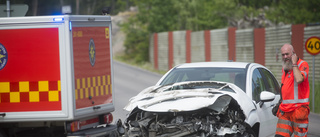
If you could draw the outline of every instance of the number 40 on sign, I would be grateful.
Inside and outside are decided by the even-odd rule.
[[[310,53],[312,55],[317,55],[320,51],[320,38],[318,37],[313,36],[313,37],[308,38],[306,42],[305,43],[305,48],[309,54]]]

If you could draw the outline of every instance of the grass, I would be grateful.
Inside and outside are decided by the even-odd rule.
[[[312,81],[309,81],[310,83],[309,82],[310,86],[310,106],[311,112],[317,113],[320,114],[320,104],[319,106],[320,102],[320,81],[315,81],[315,86],[314,86],[315,88],[314,93],[315,93],[314,100],[315,98],[314,103],[316,104],[318,104],[314,106],[314,111],[313,108],[313,103],[312,105],[313,100],[311,99],[313,99],[312,88]]]

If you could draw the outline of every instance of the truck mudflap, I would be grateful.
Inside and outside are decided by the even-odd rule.
[[[68,132],[67,137],[116,137],[120,136],[117,129],[118,129],[117,125],[108,125],[104,126],[93,128],[88,129],[75,132],[71,133],[69,133]]]

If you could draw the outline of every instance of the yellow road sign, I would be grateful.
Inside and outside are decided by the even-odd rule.
[[[320,50],[320,38],[318,37],[313,36],[313,37],[308,38],[306,42],[305,43],[305,47],[306,51],[312,55],[316,55],[319,54]]]

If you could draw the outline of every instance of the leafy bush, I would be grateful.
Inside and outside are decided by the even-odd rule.
[[[125,42],[124,41],[125,50],[125,54],[122,58],[132,60],[137,63],[148,62],[149,56],[149,33],[144,26],[145,25],[138,25],[139,21],[135,21],[138,19],[134,17],[133,17],[129,19],[129,21],[120,25],[123,32],[124,31],[125,32],[127,36]]]

